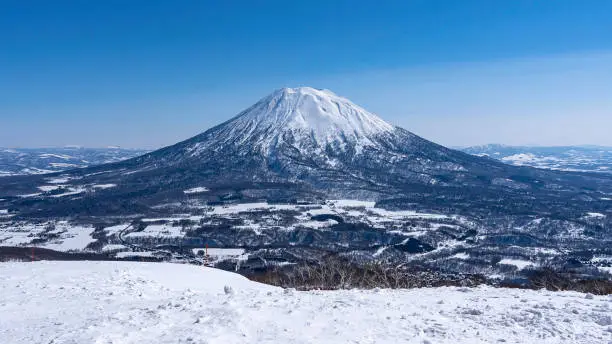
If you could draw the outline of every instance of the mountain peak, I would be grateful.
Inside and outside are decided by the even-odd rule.
[[[318,146],[324,146],[341,138],[346,138],[356,141],[368,141],[374,135],[384,132],[392,131],[394,127],[377,116],[356,105],[347,99],[339,96],[328,90],[322,90],[309,87],[298,87],[296,88],[284,88],[274,92],[238,116],[233,121],[235,126],[247,130],[251,133],[264,132],[268,135],[275,136],[284,132],[291,132],[295,134],[302,134],[313,139]]]
[[[309,95],[328,96],[332,96],[337,97],[337,95],[331,91],[327,89],[319,89],[307,86],[303,86],[299,87],[286,87],[279,89],[272,93],[272,95],[285,94],[294,94]]]
[[[206,144],[197,143],[191,151],[201,152],[205,149],[217,150],[230,144],[241,146],[268,156],[278,151],[278,146],[292,147],[307,155],[323,151],[331,147],[336,150],[360,152],[362,148],[376,146],[380,137],[393,132],[397,129],[382,119],[348,100],[328,90],[309,87],[279,88],[207,135],[215,138]]]

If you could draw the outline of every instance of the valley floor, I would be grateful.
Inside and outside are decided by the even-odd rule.
[[[442,288],[403,290],[298,291],[281,289],[252,282],[236,274],[197,266],[159,263],[97,262],[56,262],[0,263],[0,336],[2,343],[224,343],[504,343],[612,343],[612,296],[595,296],[573,292],[556,292],[490,288]]]

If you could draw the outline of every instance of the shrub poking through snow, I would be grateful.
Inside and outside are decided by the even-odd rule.
[[[447,276],[432,271],[410,267],[390,267],[381,263],[357,264],[343,257],[332,255],[319,262],[301,264],[283,267],[275,267],[263,273],[248,276],[253,280],[286,288],[295,288],[301,290],[308,290],[317,289],[328,290],[360,288],[358,289],[390,288],[394,289],[401,288],[431,287],[438,286],[474,286],[484,283],[485,279],[481,276],[475,275],[457,275]]]

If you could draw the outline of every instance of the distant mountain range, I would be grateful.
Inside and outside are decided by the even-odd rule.
[[[305,261],[316,261],[333,253],[364,262],[375,260],[395,265],[410,263],[449,273],[480,273],[494,278],[515,277],[532,268],[552,266],[594,276],[607,270],[612,257],[612,174],[573,172],[509,165],[500,160],[515,154],[536,154],[525,150],[506,155],[497,148],[465,152],[443,147],[393,125],[331,91],[302,87],[276,90],[230,120],[182,142],[126,160],[46,175],[0,177],[0,246],[39,246],[66,251],[81,250],[117,256],[173,257],[180,260],[198,259],[196,253],[207,247],[216,249],[215,264],[227,269],[261,271],[273,266],[286,266]],[[499,160],[472,154],[496,156],[499,151]]]
[[[529,166],[548,169],[571,171],[579,171],[612,173],[612,147],[594,146],[510,146],[495,144],[475,146],[461,148],[457,148],[467,153],[479,156],[492,158],[510,164],[518,166]]]
[[[43,174],[57,172],[77,168],[81,168],[124,160],[147,153],[147,150],[131,149],[124,149],[116,147],[100,148],[62,147],[60,148],[0,148],[0,177],[18,175]]]

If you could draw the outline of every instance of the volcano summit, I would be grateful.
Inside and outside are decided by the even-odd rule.
[[[392,134],[395,128],[377,116],[370,113],[346,99],[338,96],[327,90],[318,90],[308,87],[286,88],[277,90],[214,131],[215,140],[206,141],[211,146],[197,145],[193,149],[208,149],[227,144],[249,145],[252,151],[258,151],[261,155],[269,156],[285,145],[292,145],[305,153],[321,153],[328,146],[337,151],[360,150],[364,147],[376,147],[378,139]]]

